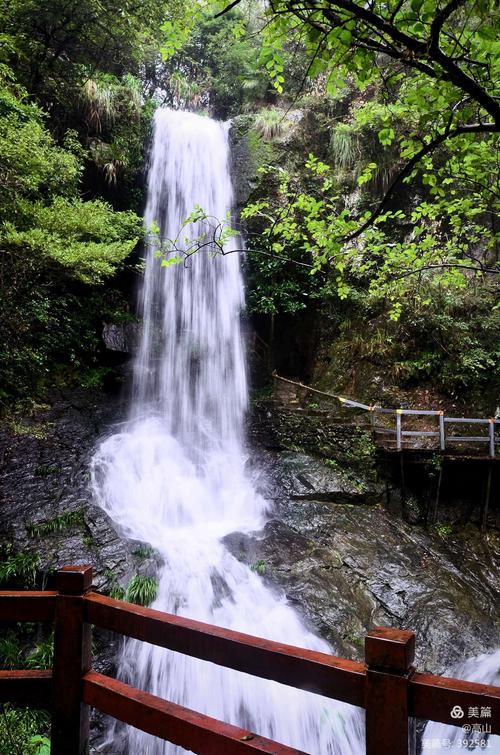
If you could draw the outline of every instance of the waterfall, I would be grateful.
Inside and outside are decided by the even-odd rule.
[[[490,755],[500,755],[500,737],[491,735],[488,730],[491,720],[491,711],[479,706],[473,718],[468,717],[469,710],[464,710],[464,720],[457,726],[453,726],[435,722],[428,722],[422,736],[422,753],[434,750],[444,750],[457,753],[470,752],[486,752]],[[469,659],[451,670],[445,676],[496,686],[500,686],[500,649],[491,654],[485,654]]]
[[[164,559],[154,608],[301,647],[330,652],[328,644],[309,631],[283,595],[266,588],[258,574],[232,556],[220,540],[230,532],[261,530],[266,516],[267,502],[257,493],[245,468],[243,423],[247,400],[245,360],[239,319],[245,296],[238,253],[222,256],[200,251],[185,264],[162,267],[153,243],[148,250],[141,302],[144,330],[134,370],[133,394],[128,418],[119,432],[101,442],[92,462],[92,480],[96,499],[126,535],[150,543]],[[126,641],[119,665],[120,679],[169,700],[317,755],[355,755],[364,751],[363,718],[359,710],[325,698],[135,641]],[[160,109],[155,116],[145,223],[157,222],[162,237],[176,238],[183,221],[197,204],[214,218],[224,218],[233,205],[229,163],[228,126],[191,113]],[[184,750],[128,727],[123,751],[133,755],[170,755]],[[202,223],[182,229],[181,237],[196,238],[204,231]]]

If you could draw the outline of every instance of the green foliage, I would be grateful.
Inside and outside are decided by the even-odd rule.
[[[354,162],[360,157],[359,137],[355,126],[347,123],[338,123],[331,131],[329,149],[334,167],[338,167],[343,170],[346,170],[353,167]]]
[[[373,462],[376,451],[376,447],[371,433],[364,431],[357,427],[349,452],[350,457],[355,461],[364,463]]]
[[[451,201],[449,197],[436,197],[432,202],[423,201],[413,210],[388,210],[380,215],[374,224],[366,229],[362,240],[348,245],[343,240],[356,230],[358,224],[352,220],[335,173],[324,163],[311,154],[307,162],[308,180],[297,189],[295,177],[281,168],[268,167],[268,171],[279,175],[279,198],[272,207],[264,201],[248,205],[242,214],[245,219],[260,222],[264,227],[258,242],[262,251],[278,253],[288,259],[308,260],[312,275],[326,266],[331,280],[336,282],[336,293],[341,298],[348,297],[351,280],[366,281],[370,295],[393,298],[392,318],[399,318],[401,297],[413,287],[412,276],[418,274],[437,290],[442,286],[457,290],[464,287],[468,281],[483,277],[483,265],[488,259],[495,235],[482,219],[489,208],[489,202],[473,196],[469,190]],[[357,179],[360,185],[372,180],[376,164],[369,161]],[[480,149],[484,158],[482,180],[491,183],[491,179],[486,176],[488,156]],[[398,225],[401,221],[403,232],[398,236]],[[362,217],[366,221],[371,214],[368,210]]]
[[[77,526],[81,526],[85,523],[84,510],[77,510],[75,511],[69,511],[45,521],[27,523],[26,530],[31,537],[42,537],[49,534],[58,533]]]
[[[305,52],[304,80],[311,85],[316,77],[319,97],[350,100],[348,122],[331,124],[330,148],[334,169],[312,154],[305,165],[311,176],[297,188],[291,168],[288,182],[284,177],[279,199],[273,206],[252,202],[246,212],[246,219],[260,219],[264,231],[260,241],[261,253],[275,253],[296,260],[298,255],[316,271],[326,269],[337,284],[338,297],[347,298],[353,277],[370,285],[370,293],[392,299],[391,318],[398,320],[406,293],[414,288],[413,276],[420,275],[437,285],[457,289],[484,275],[497,275],[497,229],[492,219],[498,211],[498,169],[496,157],[500,127],[500,107],[496,99],[498,83],[498,43],[494,39],[499,7],[491,0],[473,6],[468,2],[446,8],[437,0],[422,3],[376,2],[363,10],[357,4],[329,3],[327,8],[298,6],[288,0],[262,6],[260,23],[262,44],[260,57],[278,93],[283,94],[290,47]],[[354,170],[358,191],[347,191],[337,168]],[[414,200],[401,203],[406,184],[411,184]],[[218,2],[207,3],[213,12],[222,6]]]
[[[0,298],[3,315],[0,327],[0,400],[44,390],[55,374],[73,382],[81,371],[96,386],[102,347],[99,334],[110,297],[116,300],[115,292],[104,292],[103,284],[120,269],[142,234],[142,221],[130,212],[118,213],[115,209],[140,209],[142,202],[142,174],[154,103],[146,90],[158,88],[155,76],[162,23],[182,12],[183,1],[168,3],[147,0],[139,5],[127,0],[117,9],[109,0],[82,3],[76,0],[14,1],[2,6],[0,21]]]
[[[45,4],[37,0],[13,0],[3,5],[0,20],[0,29],[6,43],[5,63],[15,64],[19,81],[42,102],[50,103],[52,112],[60,117],[64,126],[74,110],[76,92],[80,91],[92,74],[99,79],[99,72],[137,75],[145,59],[151,56],[151,45],[158,44],[162,35],[161,26],[166,19],[172,19],[181,9],[182,1],[166,2],[145,0],[138,5],[131,0],[123,0],[118,13],[116,5],[112,0],[92,0],[82,3],[78,0],[51,0]]]
[[[500,387],[498,333],[500,326],[495,290],[484,285],[475,284],[463,289],[436,287],[423,281],[407,300],[398,320],[387,319],[386,309],[391,303],[367,295],[358,289],[352,289],[347,300],[337,310],[338,322],[329,355],[330,364],[329,377],[331,383],[340,387],[345,374],[354,373],[358,375],[358,395],[368,400],[373,399],[373,377],[377,375],[387,382],[409,389],[426,384],[454,398],[467,395],[468,401],[477,400],[485,412]]]
[[[448,540],[453,532],[453,527],[449,524],[441,522],[437,522],[430,527],[430,531],[438,537],[443,540]]]
[[[35,647],[28,653],[25,663],[27,668],[32,669],[51,669],[53,665],[54,653],[54,637],[52,633],[48,638],[40,642],[36,643]]]
[[[49,738],[45,736],[40,735],[36,735],[30,738],[29,744],[34,747],[34,755],[50,755],[51,750],[51,746]]]
[[[252,564],[251,566],[251,570],[262,576],[266,575],[267,569],[267,563],[265,560],[259,559],[259,560]]]
[[[80,165],[75,155],[70,151],[56,145],[43,123],[41,111],[35,105],[25,105],[20,97],[16,97],[4,85],[0,89],[0,152],[1,168],[0,197],[2,201],[2,212],[4,217],[10,218],[16,213],[17,203],[22,196],[28,200],[43,194],[45,201],[64,191],[74,196],[80,172]]]
[[[255,123],[254,128],[262,137],[265,141],[271,141],[283,135],[289,123],[286,119],[286,114],[282,109],[276,108],[266,108],[259,111],[255,119]]]
[[[0,87],[0,296],[3,312],[0,328],[0,396],[32,390],[55,362],[69,361],[76,365],[83,354],[96,349],[97,333],[95,329],[96,309],[104,307],[97,294],[86,291],[86,302],[78,285],[98,285],[111,276],[131,251],[142,234],[142,221],[131,212],[116,212],[105,202],[98,200],[83,202],[77,194],[81,170],[80,155],[71,138],[70,148],[57,145],[45,126],[42,112],[33,104],[24,104],[24,92],[4,82]]]
[[[36,575],[41,562],[40,555],[36,553],[13,553],[12,545],[4,542],[1,546],[0,575],[0,584],[15,584],[27,588],[34,587],[36,579]]]
[[[246,265],[247,269],[248,292],[247,299],[247,311],[251,313],[272,315],[281,312],[293,314],[305,309],[311,301],[319,296],[316,286],[316,281],[312,279],[307,270],[294,265],[293,258],[289,260],[262,256],[259,248],[253,252],[255,242],[250,238]]]
[[[84,388],[91,389],[102,388],[104,381],[111,371],[110,367],[95,367],[97,368],[92,368],[82,374],[79,380],[79,384]]]
[[[155,556],[156,552],[154,548],[150,546],[146,545],[140,545],[133,553],[134,557],[141,563]]]
[[[330,459],[326,458],[328,459],[324,459],[324,464],[335,471],[340,471],[340,467],[338,461],[334,459]]]
[[[120,585],[118,581],[117,577],[115,573],[112,569],[105,569],[104,575],[107,581],[107,590],[110,596],[111,597],[117,600],[124,600],[126,592],[125,588]]]
[[[109,592],[110,597],[116,600],[126,600],[126,589],[120,585],[114,584],[111,588]]]
[[[404,312],[401,319],[400,332],[406,333],[406,344],[399,342],[399,352],[395,362],[400,378],[409,382],[432,380],[440,387],[451,394],[457,395],[465,390],[480,389],[483,384],[499,382],[498,366],[500,357],[500,348],[497,336],[500,326],[500,311],[494,307],[495,293],[485,288],[470,288],[465,290],[433,292],[431,300],[427,299],[425,304],[415,304]]]
[[[9,704],[4,704],[0,716],[0,755],[50,755],[50,743],[48,737],[44,733],[48,731],[50,724],[48,714],[44,711],[38,711],[13,707]]]
[[[54,474],[58,474],[62,471],[60,465],[56,464],[38,464],[34,471],[34,474],[39,477],[46,477]]]
[[[35,630],[24,624],[22,631],[7,630],[0,638],[0,667],[11,669],[49,669],[53,666],[54,643],[53,632],[43,640],[36,639]]]
[[[430,468],[435,472],[440,472],[443,468],[443,456],[439,454],[436,453],[431,457],[430,462]]]
[[[4,635],[0,637],[0,666],[4,669],[20,669],[23,662],[23,647],[17,634],[12,630],[8,630]]]
[[[151,605],[157,597],[159,583],[157,579],[154,577],[135,575],[129,583],[126,592],[125,599],[130,602],[145,606]]]
[[[209,3],[207,9],[197,3],[189,6],[183,22],[164,24],[165,42],[162,52],[167,61],[165,65],[168,77],[167,88],[171,104],[182,107],[194,108],[207,107],[216,117],[225,119],[253,107],[254,103],[265,99],[269,84],[269,69],[261,64],[259,40],[254,37],[255,23],[251,9],[244,15],[239,11],[230,12],[219,18],[215,18]]]
[[[6,223],[4,231],[0,237],[0,243],[9,249],[10,254],[24,254],[46,264],[56,263],[56,270],[85,283],[100,283],[114,272],[116,268],[132,251],[142,233],[142,223],[134,213],[114,213],[109,205],[101,201],[85,202],[57,197],[49,207],[40,202],[27,205],[19,204],[19,212],[31,226],[25,229],[21,218],[21,229],[12,223]]]
[[[97,73],[87,80],[82,88],[80,96],[83,107],[83,117],[85,124],[85,136],[81,135],[88,150],[88,156],[97,170],[99,179],[104,177],[103,194],[109,195],[122,206],[129,207],[137,211],[141,209],[142,202],[141,179],[150,135],[153,112],[156,105],[151,97],[144,97],[142,81],[128,73],[120,77],[107,73]]]

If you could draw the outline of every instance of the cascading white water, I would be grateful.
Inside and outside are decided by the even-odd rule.
[[[245,363],[239,319],[244,297],[238,254],[215,256],[199,251],[187,265],[161,266],[153,244],[148,252],[142,298],[144,333],[136,362],[131,413],[121,432],[106,439],[96,451],[91,469],[95,498],[127,535],[150,543],[164,559],[155,608],[287,643],[329,652],[328,645],[308,631],[283,596],[269,591],[257,574],[232,556],[220,540],[233,531],[256,531],[263,526],[267,503],[257,494],[244,468],[243,421],[247,398]],[[317,755],[354,755],[363,751],[363,717],[357,709],[307,693],[130,640],[123,651],[119,672],[122,679],[165,698]],[[162,109],[156,112],[145,218],[148,227],[155,220],[163,237],[176,238],[183,221],[197,204],[215,218],[224,218],[232,205],[227,125],[193,114]],[[126,751],[131,754],[164,755],[183,750],[129,728]],[[194,238],[203,232],[203,228],[186,226],[182,234]]]
[[[458,726],[453,726],[432,722],[427,723],[424,731],[422,741],[422,754],[432,750],[438,751],[445,750],[451,752],[485,752],[489,755],[500,755],[500,736],[491,736],[487,728],[491,723],[491,709],[479,706],[472,719],[468,715],[469,711],[465,709],[463,719],[457,720]],[[500,649],[491,654],[485,654],[469,659],[445,675],[455,678],[496,686],[500,686]]]

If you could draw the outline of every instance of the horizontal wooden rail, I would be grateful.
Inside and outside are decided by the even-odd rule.
[[[491,733],[500,735],[500,688],[487,685],[414,672],[415,635],[411,631],[385,627],[373,628],[365,639],[365,664],[256,637],[116,600],[91,592],[92,570],[88,565],[62,568],[58,573],[58,593],[29,593],[0,593],[0,619],[25,616],[26,620],[55,618],[55,658],[53,671],[0,671],[0,700],[50,709],[52,716],[52,755],[84,755],[88,748],[89,705],[143,731],[202,755],[245,755],[252,752],[279,755],[300,755],[298,750],[160,698],[92,671],[90,654],[90,626],[94,625],[206,661],[312,692],[364,708],[366,712],[366,754],[387,755],[389,742],[391,755],[407,755],[414,750],[414,731],[409,719],[430,720],[457,726],[487,724]],[[458,708],[460,716],[451,716]]]
[[[0,673],[0,703],[8,702],[31,706],[38,709],[52,710],[52,670],[2,670]]]
[[[90,592],[85,598],[87,620],[99,626],[153,644],[254,675],[273,680],[365,708],[364,695],[366,668],[364,664],[255,637],[139,606],[135,606]],[[500,689],[492,686],[418,673],[410,681],[411,696],[410,705],[411,715],[450,724],[457,724],[449,715],[454,705],[462,705],[463,709],[476,705],[479,697],[483,706],[488,705],[498,713],[496,726],[500,728]],[[443,698],[443,689],[447,690],[446,703],[438,704]]]
[[[120,601],[94,593],[85,596],[86,620],[91,624],[216,664],[306,690],[362,707],[364,703],[365,664],[252,636]]]
[[[491,715],[486,719],[481,719],[481,723],[486,723],[491,726],[491,734],[500,734],[500,688],[495,686],[421,673],[415,673],[409,682],[410,710],[413,716],[420,719],[436,721],[456,726],[461,726],[465,723],[478,723],[478,720],[474,720],[468,716],[469,708],[491,707]],[[464,711],[464,717],[460,719],[451,718],[451,712],[457,705]]]
[[[83,678],[83,699],[85,703],[134,727],[201,755],[250,755],[254,753],[266,753],[274,755],[306,755],[301,751],[267,739],[245,729],[228,724],[134,688],[121,682],[94,672],[89,672]]]
[[[35,591],[31,592],[23,591],[0,591],[0,622],[9,622],[25,621],[34,622],[48,622],[54,620],[55,613],[56,597],[58,593],[53,591]]]

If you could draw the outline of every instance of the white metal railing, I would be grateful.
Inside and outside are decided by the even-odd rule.
[[[282,377],[274,371],[272,375],[275,380],[294,385],[308,392],[339,401],[344,407],[359,409],[369,412],[372,429],[376,433],[396,435],[396,450],[402,450],[404,439],[411,437],[433,437],[437,439],[440,451],[445,451],[448,443],[481,443],[487,445],[489,457],[495,458],[496,444],[500,444],[500,435],[496,435],[496,427],[500,427],[500,418],[477,418],[453,417],[445,416],[444,410],[429,410],[394,408],[386,408],[376,405],[369,405],[335,394],[322,391],[306,385],[301,382]],[[403,416],[437,417],[437,430],[403,430]],[[448,427],[455,424],[476,425],[488,425],[488,434],[480,435],[456,435],[446,431]],[[377,414],[395,416],[395,428],[376,425],[375,418]]]

